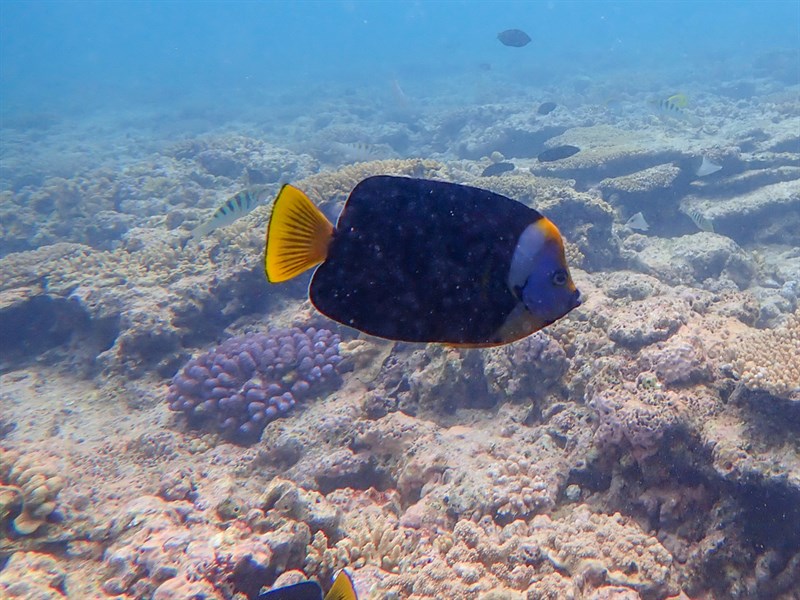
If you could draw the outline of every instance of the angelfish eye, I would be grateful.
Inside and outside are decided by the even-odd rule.
[[[565,271],[560,270],[553,273],[551,280],[555,286],[562,286],[566,285],[567,281],[567,275]]]

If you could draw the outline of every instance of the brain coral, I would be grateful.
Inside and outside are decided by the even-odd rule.
[[[184,412],[192,426],[211,424],[229,440],[247,444],[258,440],[267,423],[288,412],[298,401],[320,392],[326,384],[337,381],[337,367],[340,363],[339,348],[340,337],[328,330],[310,327],[304,330],[297,328],[276,330],[268,334],[251,334],[229,339],[216,348],[190,361],[174,377],[167,396],[170,410]]]

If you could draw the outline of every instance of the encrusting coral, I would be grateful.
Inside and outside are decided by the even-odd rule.
[[[744,335],[737,342],[734,367],[746,388],[753,390],[762,390],[779,397],[800,396],[800,310],[789,317],[783,326],[772,330],[759,331]]]
[[[46,554],[34,552],[18,552],[13,554],[0,573],[0,597],[9,600],[13,599],[26,600],[62,600],[66,597],[67,587],[67,570],[54,558]]]

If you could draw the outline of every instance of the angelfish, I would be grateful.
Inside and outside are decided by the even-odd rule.
[[[264,271],[271,283],[287,281],[319,263],[310,283],[309,296],[315,307],[329,318],[369,334],[391,340],[473,346],[494,346],[518,340],[558,320],[580,304],[580,295],[570,275],[560,231],[549,219],[518,201],[478,188],[439,181],[389,176],[374,176],[361,181],[351,192],[335,227],[301,190],[285,184],[276,198],[267,233]]]
[[[257,600],[358,600],[352,580],[346,570],[341,570],[329,592],[323,596],[322,589],[318,583],[310,580],[264,592],[257,596]]]

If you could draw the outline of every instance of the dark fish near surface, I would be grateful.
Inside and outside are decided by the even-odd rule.
[[[541,115],[546,115],[552,112],[557,106],[557,104],[553,102],[544,102],[537,108],[537,113]]]
[[[513,47],[524,47],[533,40],[523,31],[518,29],[508,29],[497,34],[497,38],[503,45]]]
[[[482,177],[495,176],[499,175],[503,173],[511,171],[515,169],[514,163],[504,162],[499,162],[493,164],[486,167],[481,174]]]
[[[333,320],[375,336],[402,341],[477,346],[499,345],[520,339],[554,322],[580,304],[580,295],[573,282],[566,263],[563,240],[555,224],[520,202],[482,189],[450,183],[393,176],[374,176],[361,181],[351,192],[335,228],[301,190],[285,184],[276,199],[268,228],[265,258],[265,272],[270,283],[285,282],[319,263],[308,290],[313,306]]]
[[[329,592],[323,596],[322,588],[316,581],[306,581],[261,593],[256,600],[358,600],[355,591],[352,581],[346,571],[341,570]]]
[[[580,148],[570,145],[561,145],[546,150],[542,152],[536,157],[539,162],[551,162],[567,158],[577,154],[580,150]]]

